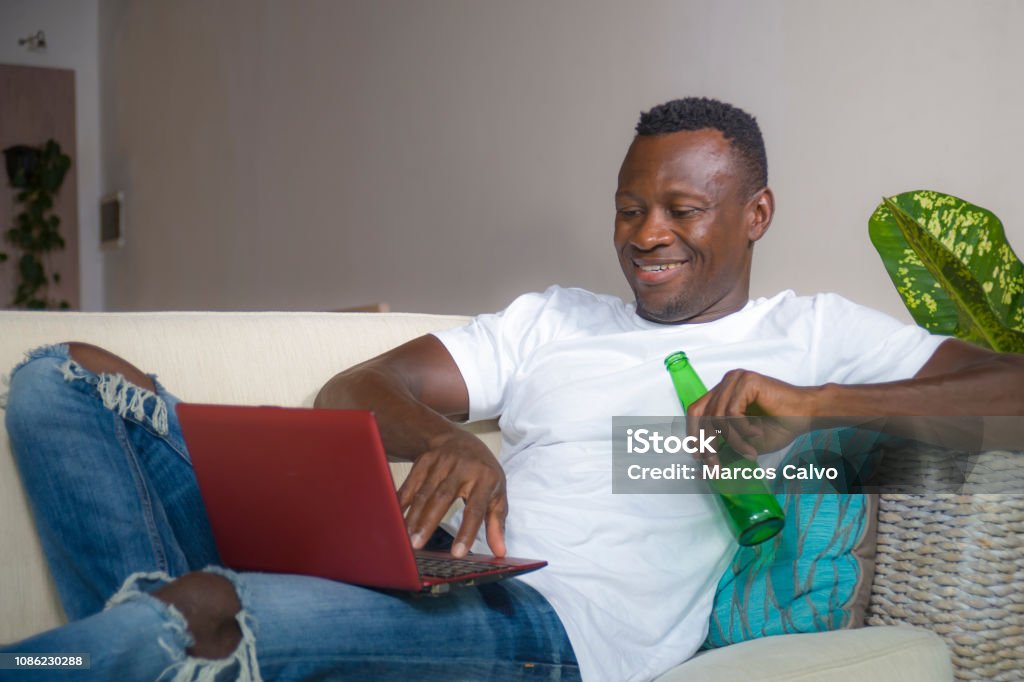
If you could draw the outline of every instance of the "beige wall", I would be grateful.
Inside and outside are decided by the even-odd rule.
[[[779,208],[773,229],[758,248],[753,292],[832,290],[907,318],[866,238],[866,220],[882,195],[923,187],[951,191],[1001,215],[1019,249],[1024,249],[1024,206],[1015,200],[1024,150],[1024,93],[1019,70],[1024,61],[1024,1],[825,2],[818,0],[641,2],[456,0],[145,2],[103,0],[99,6],[100,63],[102,72],[104,189],[127,192],[127,245],[106,257],[106,304],[111,309],[327,309],[384,300],[399,310],[473,313],[501,307],[518,293],[557,283],[626,294],[611,247],[612,201],[616,172],[639,110],[678,95],[702,94],[730,100],[757,115],[765,132]]]
[[[78,223],[80,302],[82,310],[98,310],[103,308],[103,262],[99,244],[99,201],[101,194],[99,69],[98,64],[98,0],[0,0],[0,63],[71,69],[75,71],[76,128],[77,134],[76,149],[67,151],[72,157],[78,185]],[[47,49],[31,52],[18,44],[18,40],[43,29],[47,39]],[[6,229],[9,216],[3,216],[0,226]],[[6,188],[6,174],[0,174],[3,184]]]

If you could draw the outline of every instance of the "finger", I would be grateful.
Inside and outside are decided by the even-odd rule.
[[[728,418],[728,443],[737,453],[748,459],[756,459],[759,453],[755,441],[762,435],[757,425],[745,418],[750,407],[756,403],[757,392],[755,376],[747,372],[735,371],[728,374],[729,389],[721,404],[719,413]]]
[[[708,452],[704,453],[698,453],[695,457],[700,463],[712,466],[720,464],[719,456],[717,452]],[[716,445],[716,450],[720,448],[720,443],[725,442],[720,439]]]
[[[706,413],[706,407],[712,395],[711,393],[708,393],[692,403],[685,410],[687,417],[692,417],[697,418]]]
[[[441,469],[443,465],[433,453],[426,453],[419,458],[414,465],[408,477],[399,490],[399,503],[405,514],[407,525],[411,527],[421,513],[424,505],[430,494],[444,478],[445,472]]]
[[[415,461],[409,473],[397,491],[397,495],[400,508],[404,513],[411,503],[413,497],[423,484],[428,476],[434,460],[427,452]]]
[[[730,388],[722,405],[720,414],[724,416],[737,417],[746,415],[748,407],[756,401],[757,391],[755,385],[756,381],[750,373],[735,371],[729,374],[729,380]]]
[[[410,533],[410,537],[413,547],[417,549],[422,548],[438,526],[453,504],[459,497],[456,488],[447,482],[435,488],[429,496],[414,524],[407,524]]]
[[[755,459],[760,453],[756,444],[762,436],[760,429],[755,425],[751,424],[750,420],[744,417],[732,417],[729,421],[728,442],[736,452],[749,459]]]
[[[418,549],[423,546],[458,495],[457,485],[449,473],[451,468],[440,464],[433,466],[425,482],[416,490],[411,500],[406,517],[406,524],[413,546]]]
[[[491,505],[487,518],[487,527],[486,532],[488,545],[495,556],[500,557],[504,557],[506,553],[505,536],[505,521],[508,511],[507,498],[504,491],[500,495]]]
[[[704,420],[705,408],[709,394],[707,394],[691,404],[685,411],[686,426],[686,436],[699,437],[700,431]],[[694,460],[699,461],[703,458],[698,451],[692,454]]]
[[[725,439],[731,450],[746,459],[756,459],[760,453],[757,447],[749,441],[745,439],[741,432],[734,428],[730,429],[728,437]]]
[[[700,428],[697,434],[699,448],[695,457],[702,462],[711,465],[719,464],[719,456],[722,446],[726,444],[725,428],[717,417],[703,416],[700,421]],[[712,448],[707,448],[702,445],[710,438]]]
[[[710,435],[713,445],[712,449],[700,449],[695,455],[695,459],[709,465],[719,464],[721,460],[720,455],[724,447],[733,448],[732,440],[736,438],[732,433],[732,419],[721,417],[704,416],[700,421],[700,430],[697,435],[700,443],[705,443]]]
[[[765,425],[764,418],[760,417],[744,416],[731,418],[732,428],[748,441],[753,442],[764,436],[765,431],[764,427]]]
[[[461,558],[467,554],[468,550],[472,545],[483,522],[489,501],[489,494],[480,486],[476,486],[467,499],[460,527],[453,542],[451,552],[453,556]]]
[[[706,401],[703,407],[703,414],[717,416],[726,416],[729,414],[728,409],[729,404],[738,389],[738,381],[739,375],[738,371],[734,370],[725,374],[721,382],[710,390],[705,397]]]
[[[758,448],[749,442],[744,440],[738,436],[735,436],[733,441],[730,442],[730,445],[734,451],[744,458],[755,462],[760,454]]]

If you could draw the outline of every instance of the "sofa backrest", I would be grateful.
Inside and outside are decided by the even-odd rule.
[[[102,313],[0,312],[0,376],[5,377],[31,347],[68,341],[84,341],[107,348],[147,372],[156,373],[165,386],[184,400],[213,403],[311,406],[318,390],[334,373],[423,334],[464,324],[468,317],[394,313],[228,313],[210,312]],[[0,423],[0,558],[0,642],[9,642],[61,623],[62,616],[11,455],[6,430]],[[472,427],[495,452],[501,440],[494,422]],[[395,481],[402,480],[410,465],[394,465]]]

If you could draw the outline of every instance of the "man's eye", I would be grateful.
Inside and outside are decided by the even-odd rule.
[[[669,211],[673,218],[685,218],[692,217],[700,213],[702,209],[692,208],[674,208]]]
[[[617,209],[617,214],[623,217],[636,217],[641,215],[642,211],[637,208],[633,208],[621,208]]]

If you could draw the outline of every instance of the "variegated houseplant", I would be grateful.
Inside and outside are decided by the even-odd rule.
[[[884,199],[869,220],[870,238],[911,315],[918,324],[934,333],[954,336],[1002,352],[1024,353],[1024,267],[1007,241],[1001,222],[993,213],[956,197],[932,191],[913,191]]]
[[[1024,497],[1014,494],[904,494],[879,496],[878,534],[892,539],[877,546],[875,586],[902,584],[917,593],[936,597],[911,604],[885,588],[872,594],[867,621],[873,625],[942,623],[936,630],[948,643],[958,679],[997,679],[1000,671],[1021,670],[1021,648],[1002,645],[1019,632],[1019,619],[1001,622],[984,615],[1002,610],[1024,589],[1024,577],[1020,571],[1022,551],[1016,520],[1024,517]],[[991,212],[957,198],[932,191],[914,191],[884,199],[869,220],[869,235],[915,322],[933,332],[955,336],[1001,352],[1024,353],[1024,268],[1007,241],[1000,220]],[[959,452],[946,448],[896,445],[897,460],[904,469],[913,461],[929,485],[948,483],[951,471],[960,470],[966,482],[962,492],[1003,492],[1020,480],[1020,449]],[[899,524],[913,523],[912,531],[899,530]],[[914,567],[912,577],[900,573],[908,566]],[[1020,428],[1016,426],[1009,438],[1019,438]]]

